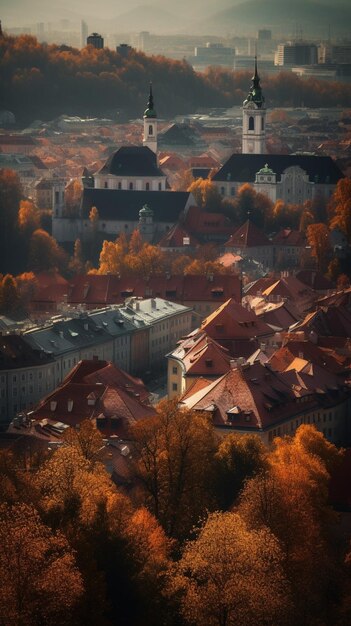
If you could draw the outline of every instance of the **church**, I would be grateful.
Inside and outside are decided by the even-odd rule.
[[[235,197],[238,190],[244,183],[248,183],[258,192],[264,193],[274,202],[279,199],[292,204],[301,204],[308,200],[323,198],[327,201],[332,194],[339,179],[344,176],[334,161],[329,157],[302,153],[285,155],[267,154],[265,142],[266,130],[266,115],[267,111],[258,73],[257,66],[257,58],[255,58],[254,74],[248,96],[243,103],[242,112],[243,116],[242,129],[242,154],[233,154],[212,178],[222,196]]]
[[[64,186],[57,185],[54,190],[54,201],[52,225],[52,234],[60,244],[72,245],[77,238],[87,242],[92,236],[92,226],[88,217],[93,206],[99,213],[98,232],[103,239],[113,240],[122,232],[128,236],[138,227],[144,240],[149,242],[160,239],[179,219],[181,215],[186,215],[190,206],[196,205],[194,197],[189,192],[175,192],[168,189],[166,177],[159,167],[157,155],[158,144],[157,139],[158,132],[157,118],[151,84],[147,106],[143,116],[144,125],[143,146],[122,146],[108,158],[105,164],[93,177],[93,186],[84,186],[79,215],[73,218],[66,214],[64,200]]]

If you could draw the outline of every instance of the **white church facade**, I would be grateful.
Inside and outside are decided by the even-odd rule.
[[[93,235],[93,227],[89,219],[91,209],[95,206],[98,212],[97,234],[100,239],[114,240],[121,232],[129,236],[135,229],[139,229],[144,241],[157,241],[178,221],[181,216],[186,214],[190,206],[197,205],[194,197],[188,192],[177,192],[168,190],[166,176],[158,166],[157,149],[157,115],[155,110],[151,85],[150,84],[149,100],[143,118],[144,122],[143,145],[137,146],[122,146],[110,156],[102,167],[93,177],[93,185],[84,187],[78,215],[73,216],[67,215],[64,199],[64,184],[58,184],[54,190],[54,200],[52,224],[52,234],[59,243],[72,246],[77,238],[87,242]]]
[[[242,111],[242,154],[233,154],[212,178],[222,196],[235,197],[239,189],[244,183],[248,183],[258,192],[264,193],[274,202],[280,199],[289,204],[301,204],[308,200],[319,198],[329,199],[332,194],[339,179],[343,177],[342,172],[330,157],[318,156],[307,154],[272,155],[266,153],[266,108],[257,68],[257,60],[255,57],[255,66],[249,93],[243,104]]]

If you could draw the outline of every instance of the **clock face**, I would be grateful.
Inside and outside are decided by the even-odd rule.
[[[246,107],[248,109],[255,109],[256,107],[254,103],[253,102],[249,102]]]

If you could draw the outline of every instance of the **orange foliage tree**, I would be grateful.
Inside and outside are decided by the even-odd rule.
[[[335,190],[330,202],[329,208],[330,214],[330,228],[338,228],[345,234],[349,243],[351,242],[351,178],[341,178],[338,182]]]
[[[18,626],[36,626],[40,623],[62,625],[71,624],[74,610],[83,591],[82,578],[76,566],[73,553],[63,535],[53,532],[42,523],[37,512],[30,506],[23,504],[18,504],[11,506],[1,505],[0,510],[0,539],[1,543],[0,568],[2,582],[0,597],[0,619],[3,624]]]
[[[283,555],[277,540],[268,528],[250,529],[241,517],[235,513],[211,513],[195,540],[188,542],[179,561],[174,567],[167,592],[177,594],[180,598],[181,612],[186,621],[197,626],[208,624],[212,626],[233,626],[237,624],[248,626],[255,624],[284,624],[290,609],[289,587],[284,573],[283,562]]]
[[[131,435],[136,454],[135,467],[135,474],[141,487],[139,495],[164,528],[168,536],[179,538],[186,537],[195,523],[211,504],[211,492],[209,485],[213,477],[215,440],[213,428],[206,416],[177,407],[177,401],[160,402],[158,409],[158,415],[152,419],[138,421],[131,429]]]
[[[330,234],[327,226],[321,222],[316,224],[312,224],[308,226],[306,231],[308,244],[311,246],[311,251],[316,260],[317,267],[321,272],[326,270],[331,250],[330,241]]]

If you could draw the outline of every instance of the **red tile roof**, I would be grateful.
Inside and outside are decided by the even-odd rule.
[[[80,362],[64,380],[62,384],[44,399],[40,403],[29,415],[31,419],[40,422],[47,420],[58,422],[71,426],[76,426],[86,419],[96,420],[97,425],[103,434],[107,436],[114,434],[125,439],[128,435],[128,427],[135,421],[155,414],[155,410],[145,402],[149,394],[139,379],[135,379],[112,364],[105,361],[92,360]]]
[[[241,301],[241,283],[240,278],[234,275],[214,275],[209,277],[189,274],[185,276],[181,275],[157,276],[147,281],[141,278],[122,278],[112,275],[84,275],[73,277],[67,289],[65,285],[52,285],[39,291],[37,295],[32,299],[32,305],[38,307],[41,302],[51,302],[58,303],[62,301],[63,295],[67,294],[67,303],[73,305],[84,304],[89,308],[101,307],[111,304],[122,304],[128,296],[147,297],[159,297],[172,301],[185,304],[193,301],[216,302],[222,302],[232,297]]]
[[[306,240],[303,234],[299,231],[294,230],[287,228],[280,231],[273,237],[272,242],[275,245],[284,245],[289,246],[304,247],[306,244]]]
[[[324,372],[318,366],[299,372],[292,370],[285,372],[274,372],[267,366],[255,361],[254,365],[246,365],[242,367],[229,370],[226,374],[215,381],[206,388],[201,389],[194,394],[182,399],[185,405],[196,410],[208,411],[212,415],[215,425],[242,430],[262,431],[292,418],[302,412],[298,402],[301,397],[305,398],[303,412],[319,406],[320,398],[326,398],[330,389],[342,393],[338,379],[328,372]]]
[[[186,249],[190,246],[194,247],[199,245],[199,241],[191,234],[184,228],[179,224],[175,224],[162,238],[157,244],[162,248],[168,248],[181,247]],[[188,243],[184,244],[184,239],[188,239]]]
[[[294,326],[294,331],[304,330],[305,331],[314,331],[319,336],[326,336],[343,337],[347,338],[351,337],[351,314],[348,310],[341,306],[331,306],[327,307],[321,307],[316,311],[306,316],[301,322]]]
[[[195,344],[193,348],[188,351],[183,360],[184,365],[188,376],[194,376],[217,377],[223,374],[230,369],[230,364],[231,358],[227,350],[222,347],[206,335],[203,335],[199,343]]]
[[[229,236],[233,228],[231,221],[221,213],[213,213],[203,210],[196,206],[192,206],[188,210],[183,222],[184,228],[195,235],[216,235]]]
[[[302,270],[296,273],[296,277],[299,281],[303,283],[309,287],[317,291],[322,291],[333,290],[336,286],[329,280],[320,272],[313,270]]]
[[[232,234],[229,240],[225,243],[225,247],[247,248],[252,247],[271,246],[272,244],[270,240],[266,236],[263,231],[257,228],[251,220],[247,220],[244,224],[236,229]]]
[[[310,362],[336,375],[341,375],[349,370],[351,362],[351,356],[341,355],[334,350],[322,347],[310,341],[306,340],[302,341],[291,340],[275,352],[269,360],[270,365],[274,370],[283,371],[290,367],[292,362],[297,358]]]
[[[206,332],[213,338],[219,341],[223,338],[234,339],[238,338],[243,339],[250,338],[254,336],[267,336],[273,334],[268,325],[261,321],[253,311],[249,310],[237,302],[233,299],[229,299],[224,303],[204,320],[201,325],[201,330]]]

